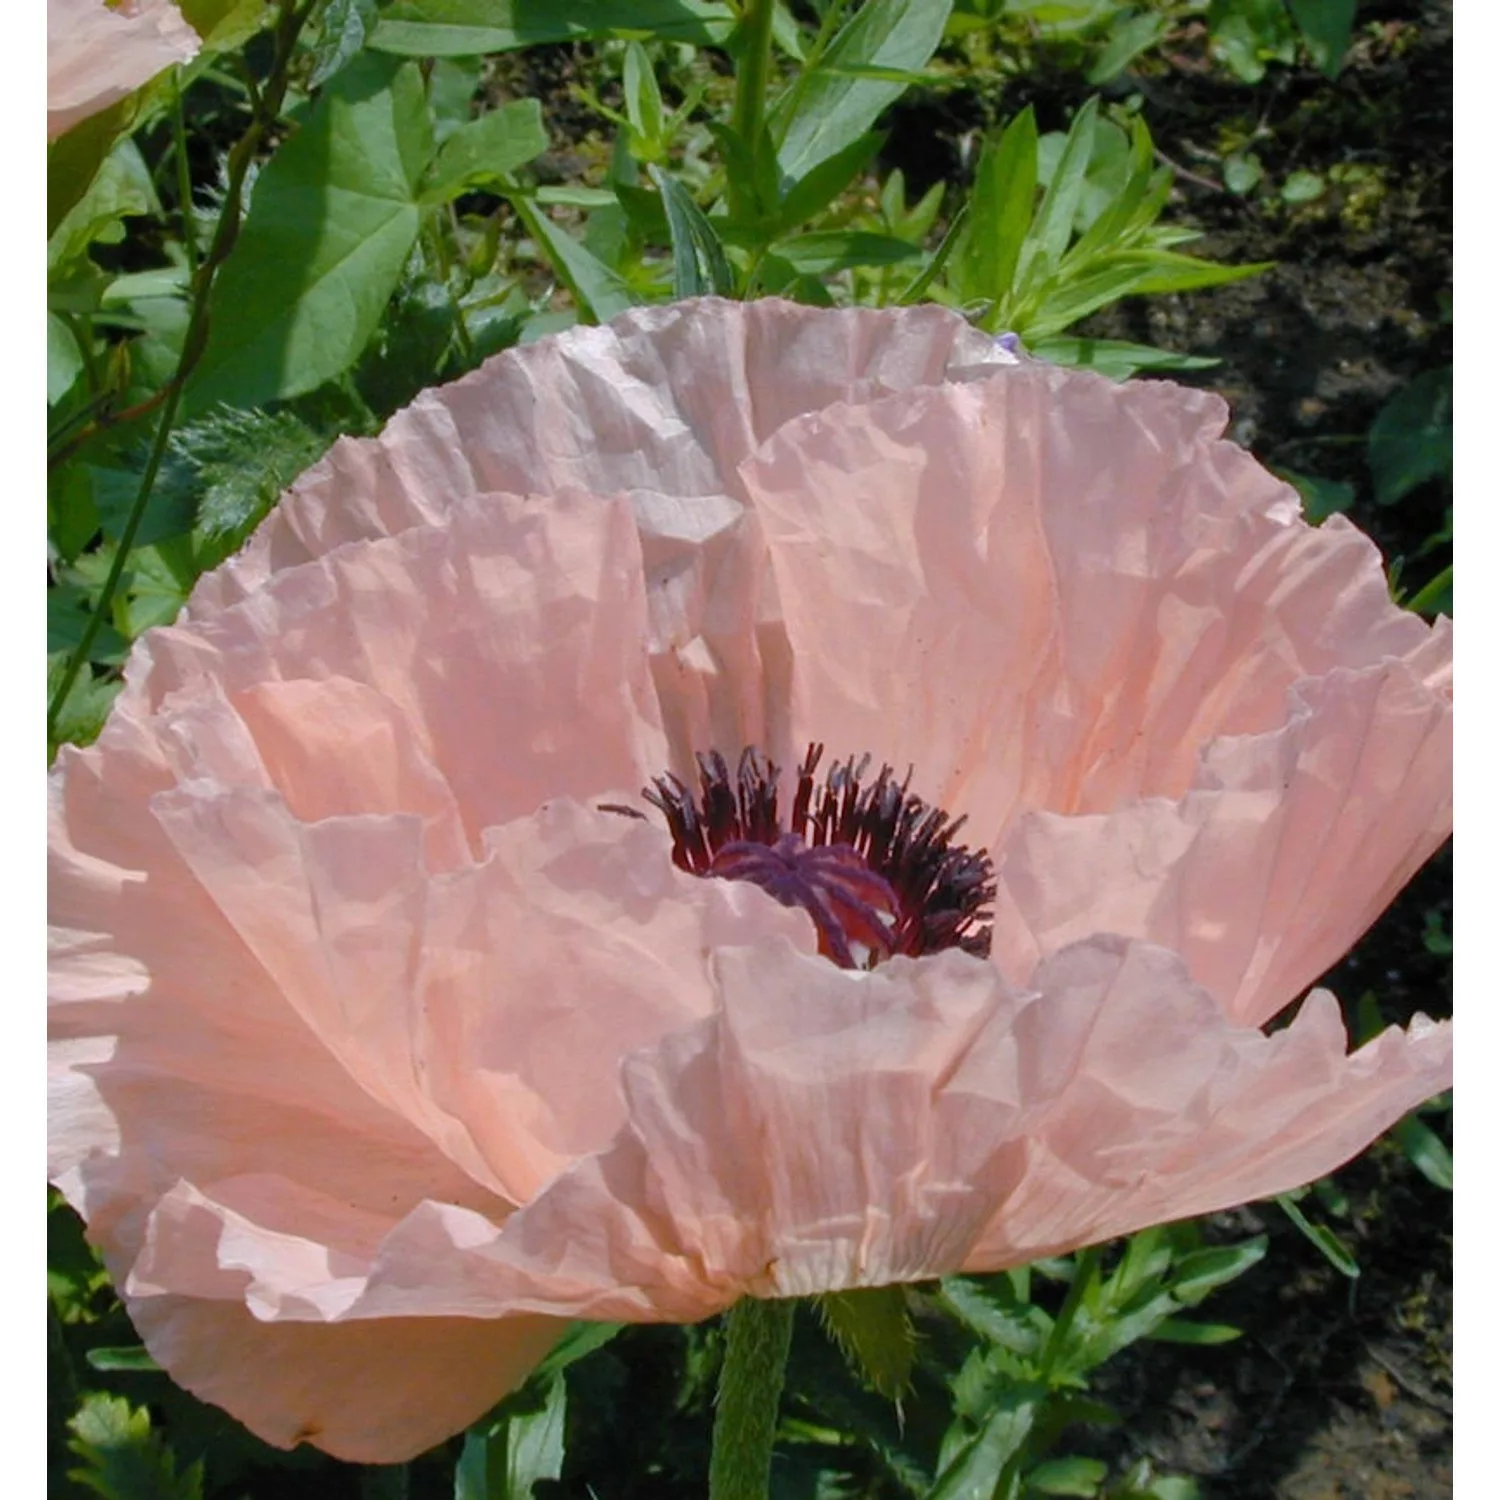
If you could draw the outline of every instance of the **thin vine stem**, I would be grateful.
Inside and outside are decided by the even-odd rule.
[[[103,624],[108,618],[127,561],[151,497],[186,381],[200,358],[207,341],[210,295],[217,271],[231,251],[239,233],[244,184],[256,152],[267,130],[275,124],[289,79],[289,67],[297,38],[319,0],[307,0],[300,6],[285,0],[275,26],[273,62],[264,87],[255,93],[251,122],[229,152],[225,193],[212,240],[194,276],[192,305],[182,351],[171,379],[150,404],[161,403],[148,460],[101,591],[50,700],[47,715],[49,746],[56,742],[56,723]]]

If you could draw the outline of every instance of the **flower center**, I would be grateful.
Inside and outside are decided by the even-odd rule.
[[[899,783],[887,764],[868,782],[869,756],[834,763],[819,782],[816,773],[825,747],[813,744],[800,765],[790,816],[783,821],[779,803],[780,769],[753,746],[743,750],[734,774],[718,751],[697,757],[701,779],[696,793],[671,773],[658,777],[642,795],[662,813],[673,838],[673,859],[679,868],[701,876],[751,881],[783,904],[807,910],[818,932],[820,953],[845,968],[869,968],[895,954],[918,956],[954,946],[983,957],[990,951],[994,867],[986,851],[953,843],[964,821],[928,805],[909,791],[910,773]]]

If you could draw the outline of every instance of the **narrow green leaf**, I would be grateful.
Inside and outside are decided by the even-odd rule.
[[[351,366],[369,340],[399,281],[421,223],[416,189],[432,151],[431,128],[417,65],[365,53],[343,67],[315,103],[306,123],[271,159],[256,181],[244,228],[213,289],[208,345],[184,397],[190,412],[201,412],[216,401],[246,407],[312,390]]]
[[[1276,1200],[1291,1221],[1340,1273],[1350,1279],[1357,1279],[1361,1272],[1356,1259],[1330,1229],[1307,1218],[1290,1194],[1277,1195]]]
[[[1017,267],[1018,295],[1025,297],[1028,288],[1048,276],[1060,259],[1072,235],[1075,220],[1086,182],[1086,173],[1094,148],[1094,129],[1098,112],[1098,100],[1096,96],[1085,102],[1073,119],[1058,162],[1031,229],[1024,242]]]
[[[1415,1114],[1408,1114],[1390,1131],[1411,1161],[1429,1182],[1446,1191],[1453,1191],[1453,1166],[1451,1154],[1439,1136]]]
[[[70,390],[84,366],[82,354],[72,331],[56,314],[49,312],[47,323],[48,334],[47,349],[47,400],[49,405],[56,403]]]
[[[1425,615],[1443,614],[1452,617],[1453,607],[1453,567],[1450,563],[1433,579],[1405,602],[1404,608]]]
[[[659,159],[659,154],[665,151],[664,129],[666,112],[654,69],[640,42],[631,41],[627,46],[623,74],[623,87],[628,121],[639,139],[637,155],[643,160]]]
[[[963,236],[971,209],[970,203],[963,203],[955,214],[943,238],[924,267],[913,280],[895,299],[899,305],[911,305],[923,298],[931,284],[945,269]]]
[[[637,300],[627,283],[615,272],[533,206],[522,193],[512,193],[509,200],[539,249],[570,293],[584,315],[595,322],[604,322],[636,304]]]
[[[86,1353],[86,1359],[91,1368],[103,1372],[159,1372],[161,1368],[145,1348],[140,1345],[113,1348],[91,1348]]]
[[[530,1377],[533,1381],[549,1379],[611,1341],[624,1331],[625,1324],[576,1321],[571,1324],[568,1331],[536,1368]]]
[[[653,165],[648,170],[661,194],[667,218],[673,256],[674,296],[679,298],[697,296],[707,293],[730,297],[734,290],[734,276],[717,234],[680,181]]]
[[[954,0],[925,0],[919,5],[907,0],[869,0],[855,11],[829,44],[820,64],[806,71],[773,111],[770,123],[780,142],[778,156],[782,173],[794,182],[868,132],[883,109],[902,94],[908,84],[886,76],[850,76],[849,68],[895,70],[902,74],[925,67],[940,42]]]
[[[1262,1235],[1233,1246],[1207,1248],[1189,1253],[1177,1261],[1168,1284],[1175,1299],[1187,1305],[1195,1304],[1213,1290],[1239,1277],[1264,1258],[1269,1241]]]
[[[1167,1318],[1158,1323],[1147,1336],[1155,1341],[1192,1345],[1215,1345],[1230,1342],[1241,1337],[1243,1331],[1233,1325],[1213,1323],[1203,1323],[1177,1318]]]
[[[879,1393],[897,1401],[909,1387],[915,1359],[915,1337],[902,1287],[892,1286],[825,1294],[816,1301],[825,1328],[855,1369],[862,1372]]]
[[[1085,74],[1086,81],[1092,86],[1098,86],[1108,82],[1123,72],[1134,59],[1157,44],[1165,35],[1171,23],[1167,16],[1158,12],[1136,14],[1116,23],[1106,44]]]
[[[514,100],[457,128],[444,142],[423,179],[421,195],[422,203],[443,203],[480,184],[493,184],[546,151],[549,142],[537,99]]]
[[[647,35],[699,45],[722,44],[734,20],[734,10],[721,0],[542,0],[398,0],[384,9],[369,44],[376,49],[411,57],[446,57],[488,54],[548,43],[605,37],[620,33]]]
[[[818,164],[784,190],[777,214],[778,233],[790,233],[821,212],[857,177],[887,138],[882,132],[868,132]]]
[[[1009,123],[997,142],[987,142],[982,151],[971,198],[969,226],[954,260],[959,292],[965,300],[988,298],[1000,302],[1011,290],[1015,272],[1036,205],[1038,136],[1030,105]]]
[[[919,256],[920,250],[908,242],[892,236],[860,231],[825,231],[810,233],[780,242],[775,247],[776,253],[801,274],[821,275],[856,266],[880,266],[893,264]]]
[[[1119,382],[1143,370],[1160,371],[1212,368],[1222,362],[1217,358],[1186,355],[1174,351],[1122,341],[1057,336],[1039,340],[1030,348],[1033,356],[1048,363],[1095,370]]]
[[[939,1473],[927,1500],[991,1500],[1004,1467],[1021,1449],[1034,1425],[1045,1387],[1020,1385],[1000,1394],[981,1431],[964,1444]]]

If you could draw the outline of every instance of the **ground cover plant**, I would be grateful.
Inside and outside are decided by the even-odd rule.
[[[484,422],[516,434],[527,420],[501,377],[468,409],[437,390],[506,350],[542,410],[549,385],[601,367],[623,389],[681,327],[699,365],[652,388],[667,413],[688,412],[745,300],[786,328],[855,327],[817,309],[872,309],[837,378],[768,448],[721,462],[708,488],[677,488],[692,464],[646,421],[652,490],[698,498],[749,474],[802,672],[856,659],[885,626],[828,624],[825,573],[804,586],[798,528],[823,504],[835,542],[859,529],[837,486],[876,507],[892,465],[859,465],[862,443],[893,441],[877,401],[836,462],[817,444],[869,396],[850,372],[872,345],[946,350],[944,410],[968,412],[963,389],[1047,389],[1059,412],[1164,422],[1125,381],[1159,375],[1229,396],[1236,437],[1300,494],[1311,548],[1333,547],[1351,516],[1381,544],[1388,564],[1368,631],[1431,644],[1422,622],[1452,614],[1445,6],[1336,0],[1227,0],[1213,3],[600,0],[534,5],[496,0],[208,0],[120,9],[56,0],[49,128],[49,751],[94,742],[120,702],[96,762],[61,754],[74,788],[133,734],[199,748],[181,787],[221,770],[190,715],[172,720],[172,639],[290,661],[303,625],[270,628],[238,599],[278,600],[277,571],[371,554],[422,574],[402,527],[501,561],[540,536],[519,512],[506,541],[457,493],[407,523],[390,520],[441,462],[488,463]],[[159,1370],[118,1296],[150,1299],[144,1259],[116,1289],[68,1203],[49,1197],[49,1476],[58,1495],[614,1495],[757,1494],[768,1441],[771,1495],[1204,1497],[1447,1493],[1449,1119],[1439,1094],[1338,1172],[1144,1218],[974,1268],[932,1259],[894,1285],[820,1286],[772,1326],[704,1302],[652,1322],[604,1300],[528,1358],[525,1382],[476,1421],[457,1420],[393,1464],[272,1446]],[[1447,858],[1441,852],[1327,978],[1356,1042],[1450,1007]],[[526,463],[571,526],[570,487],[629,490],[637,404],[587,413]],[[1240,1046],[1347,948],[1410,871],[1391,855],[1387,888],[1287,967],[1286,992],[1242,1003]],[[57,845],[135,871],[151,859],[107,842],[146,798],[125,779]],[[1441,837],[1443,761],[1412,752],[1388,805]],[[825,1015],[872,986],[828,967],[848,925],[819,926]],[[80,1165],[96,1242],[120,1254],[112,1187]],[[333,1371],[337,1408],[379,1407],[370,1367]],[[369,506],[390,536],[318,531],[344,505]],[[957,962],[963,927],[880,966]],[[790,1348],[779,1406],[771,1368],[745,1374],[757,1337]],[[690,872],[683,793],[662,780],[655,791]],[[191,909],[173,907],[184,965],[201,964]],[[686,543],[670,514],[642,536],[666,558]],[[957,417],[923,452],[965,452],[970,419]],[[825,480],[778,503],[779,462]],[[1004,899],[1024,906],[1018,848],[997,872]],[[1353,902],[1324,868],[1299,902]],[[480,1355],[464,1344],[437,1360],[434,1389]],[[1125,493],[1134,463],[1124,426],[1108,451]],[[1116,909],[1105,930],[1174,945]],[[1291,916],[1259,916],[1263,936],[1294,947]],[[271,1354],[249,1379],[276,1388],[290,1359]],[[332,448],[324,478],[277,499]],[[173,622],[208,573],[176,638],[146,633]],[[1017,428],[1005,463],[1025,469],[1028,438]],[[348,576],[374,598],[388,566]],[[143,1139],[168,1110],[148,1092]],[[1335,671],[1362,668],[1351,633]],[[1314,1002],[1281,1037],[1311,1033]],[[209,1363],[236,1364],[231,1334]]]

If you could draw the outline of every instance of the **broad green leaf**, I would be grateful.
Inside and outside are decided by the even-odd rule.
[[[1329,79],[1337,77],[1350,46],[1357,0],[1286,0],[1287,6],[1307,45],[1314,62]]]
[[[258,176],[240,238],[213,287],[208,345],[184,397],[191,411],[201,412],[215,402],[249,406],[310,391],[350,367],[369,340],[399,281],[419,230],[417,187],[432,152],[431,128],[417,65],[363,53],[343,68],[318,98],[301,130],[281,147]]]
[[[135,117],[138,96],[132,95],[82,121],[48,146],[47,171],[47,231],[50,238],[63,219],[80,200],[95,178],[115,142]]]
[[[83,1461],[80,1467],[69,1471],[69,1477],[108,1500],[200,1500],[202,1493],[202,1464],[195,1463],[179,1473],[175,1456],[151,1428],[150,1417],[145,1408],[134,1408],[122,1397],[95,1392],[86,1394],[79,1409],[68,1425],[73,1435],[67,1447]]]
[[[124,236],[123,220],[129,216],[141,216],[161,212],[148,167],[132,140],[123,140],[107,155],[90,185],[49,236],[47,258],[49,281],[83,258],[92,243],[118,243]]]
[[[1451,1154],[1438,1135],[1415,1114],[1408,1114],[1390,1131],[1408,1157],[1428,1181],[1446,1191],[1453,1191],[1453,1166]]]
[[[921,254],[918,247],[893,236],[860,231],[826,231],[811,233],[779,242],[774,251],[800,274],[821,275],[856,266],[878,266],[894,264]]]
[[[1381,505],[1393,504],[1426,480],[1452,473],[1452,424],[1453,372],[1450,366],[1421,373],[1386,404],[1376,418],[1368,438],[1367,457],[1375,482],[1375,499]]]
[[[550,220],[521,194],[515,192],[509,199],[538,249],[567,288],[583,314],[597,322],[604,322],[636,304],[637,299],[623,278]]]
[[[432,60],[427,70],[427,96],[436,143],[441,146],[455,132],[470,122],[472,103],[484,73],[483,61],[470,58],[438,58]]]
[[[47,648],[49,653],[71,652],[81,640],[92,612],[92,595],[86,593],[74,583],[65,579],[47,589]],[[128,642],[106,623],[97,631],[90,651],[95,662],[112,664],[121,660],[128,651]]]
[[[832,68],[868,67],[906,71],[923,68],[939,44],[954,0],[867,0],[839,30],[818,65],[809,68],[772,112],[771,126],[779,141],[778,158],[783,175],[797,182],[819,164],[843,150],[869,130],[882,110],[902,94],[907,83],[883,77],[853,76]]]
[[[114,541],[120,537],[138,495],[141,476],[139,470],[98,466],[84,466],[91,482],[94,505],[104,535]],[[168,477],[164,471],[154,488],[135,536],[135,545],[141,547],[188,534],[193,524],[193,499],[162,480]]]
[[[457,128],[440,147],[422,183],[422,203],[446,202],[479,184],[494,183],[544,153],[549,143],[537,99],[512,101]]]
[[[673,257],[674,296],[678,298],[699,296],[708,293],[728,297],[734,292],[734,276],[717,235],[682,183],[653,164],[648,171],[661,194],[667,218]]]
[[[1207,15],[1211,49],[1243,82],[1256,83],[1265,75],[1265,61],[1274,60],[1289,64],[1296,59],[1296,38],[1283,0],[1210,0]]]
[[[1039,1464],[1026,1473],[1025,1482],[1028,1493],[1052,1496],[1083,1497],[1090,1500],[1099,1494],[1100,1487],[1109,1475],[1108,1465],[1098,1460],[1074,1456],[1051,1460]]]
[[[817,1306],[826,1330],[856,1370],[863,1373],[880,1394],[897,1401],[910,1386],[915,1357],[915,1337],[903,1289],[898,1285],[825,1294],[817,1299]]]
[[[979,1433],[965,1443],[942,1467],[927,1500],[991,1500],[1004,1468],[1019,1452],[1034,1425],[1046,1388],[1029,1385],[1017,1385],[1000,1393]]]
[[[397,0],[383,10],[369,45],[379,50],[414,57],[447,57],[486,54],[553,42],[574,41],[626,33],[654,36],[697,45],[721,44],[734,21],[734,10],[721,0]]]
[[[76,338],[66,323],[54,313],[48,313],[47,373],[47,400],[49,405],[56,403],[70,390],[85,364]]]
[[[187,67],[196,72],[200,63],[205,65],[215,55],[238,48],[275,18],[275,9],[260,0],[181,0],[180,7],[185,17],[202,39],[203,49]]]
[[[1143,370],[1180,370],[1210,368],[1222,362],[1216,358],[1186,355],[1169,350],[1122,341],[1056,336],[1038,340],[1030,349],[1034,357],[1049,363],[1096,370],[1114,380],[1121,381]]]
[[[454,1500],[532,1500],[538,1481],[557,1479],[562,1473],[566,1419],[566,1382],[555,1378],[547,1388],[544,1403],[538,1410],[505,1416],[472,1429],[467,1435],[455,1472]]]
[[[1033,110],[1029,106],[1008,124],[998,141],[987,141],[980,155],[970,206],[969,224],[953,263],[961,295],[965,300],[983,297],[999,301],[1010,291],[1023,244],[1035,210],[1038,139]]]

